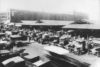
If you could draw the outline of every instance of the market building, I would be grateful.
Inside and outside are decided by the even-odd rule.
[[[11,22],[20,22],[22,20],[57,20],[70,21],[79,20],[83,19],[87,19],[88,18],[87,15],[80,13],[82,14],[78,13],[80,14],[77,13],[73,15],[69,14],[54,14],[50,13],[38,12],[29,11],[23,10],[10,9],[9,11],[4,13],[0,13],[0,17],[1,21],[5,22],[5,21],[9,20]]]

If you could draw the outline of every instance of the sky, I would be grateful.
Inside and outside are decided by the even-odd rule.
[[[56,13],[71,14],[73,14],[75,12],[80,12],[84,13],[88,15],[90,20],[93,20],[100,21],[99,19],[100,17],[100,0],[0,0],[0,12],[3,12],[9,10],[10,8],[23,10],[36,11],[41,12]]]

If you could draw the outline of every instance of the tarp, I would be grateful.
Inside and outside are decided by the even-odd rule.
[[[50,51],[56,53],[60,55],[68,54],[69,52],[69,51],[60,47],[54,46],[45,46],[44,49],[48,51]]]
[[[24,61],[24,59],[23,59],[19,56],[15,56],[17,57],[13,57],[6,60],[2,62],[5,66],[7,63],[8,63],[12,61],[16,62],[15,63]]]

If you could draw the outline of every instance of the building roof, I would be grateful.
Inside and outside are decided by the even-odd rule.
[[[100,29],[100,25],[98,24],[70,24],[65,26],[62,28],[66,28],[79,29]]]
[[[71,23],[73,23],[73,21],[62,21],[50,20],[41,20],[42,23],[38,23],[38,21],[29,21],[25,20],[27,21],[22,21],[22,23],[20,24],[25,25],[48,25],[46,26],[51,25],[67,25]]]

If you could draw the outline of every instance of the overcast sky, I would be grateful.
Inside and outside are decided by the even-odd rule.
[[[55,13],[65,13],[66,14],[71,13],[71,15],[74,11],[78,12],[82,12],[88,14],[90,19],[95,20],[99,20],[100,11],[99,7],[100,9],[99,5],[100,7],[99,2],[100,4],[99,0],[0,0],[0,11],[5,11],[11,9],[9,8],[19,9],[26,10],[35,11],[39,11],[40,13],[40,11],[44,12]]]

